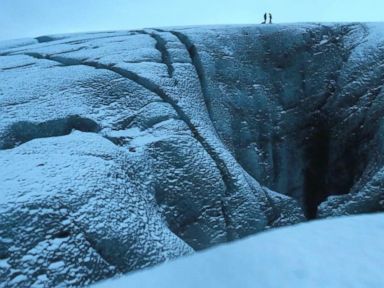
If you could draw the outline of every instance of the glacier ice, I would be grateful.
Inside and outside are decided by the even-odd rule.
[[[302,222],[307,218],[338,216],[384,210],[382,157],[383,45],[382,24],[293,24],[266,26],[221,26],[138,30],[134,31],[47,36],[0,43],[0,166],[0,280],[7,287],[31,286],[84,285],[118,274],[139,269],[268,229]]]

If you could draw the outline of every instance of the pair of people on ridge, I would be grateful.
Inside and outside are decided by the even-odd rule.
[[[264,16],[264,22],[262,22],[262,24],[266,24],[267,22],[267,16],[269,16],[269,24],[272,24],[272,14],[270,13],[265,13]]]

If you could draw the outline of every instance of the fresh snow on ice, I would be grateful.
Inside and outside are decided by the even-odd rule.
[[[242,240],[161,265],[155,268],[135,273],[116,279],[103,282],[94,286],[94,288],[105,288],[109,287],[120,288],[132,287],[143,288],[197,288],[212,287],[229,288],[253,288],[257,287],[266,288],[300,287],[323,288],[361,288],[365,287],[376,288],[384,287],[384,250],[383,246],[384,230],[384,214],[376,214],[317,221],[279,229]]]

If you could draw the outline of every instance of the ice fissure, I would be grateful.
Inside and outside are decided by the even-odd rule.
[[[367,133],[373,137],[377,132],[375,123],[370,131],[358,131],[366,125],[366,116],[374,124],[376,119],[365,114],[354,127],[348,141],[340,141],[341,127],[344,120],[335,113],[343,103],[337,103],[340,96],[345,94],[345,87],[340,85],[344,70],[350,63],[352,53],[366,42],[367,29],[358,23],[334,28],[320,25],[313,29],[306,30],[302,35],[304,41],[286,45],[285,50],[279,46],[273,47],[281,34],[278,30],[272,35],[255,36],[253,44],[249,39],[244,45],[262,45],[258,56],[251,50],[242,51],[248,57],[241,61],[250,61],[255,66],[260,66],[259,74],[268,73],[268,82],[251,85],[252,79],[239,80],[232,70],[225,70],[224,65],[242,65],[248,73],[253,73],[251,63],[241,64],[229,56],[202,63],[196,49],[196,44],[179,32],[175,33],[188,48],[198,70],[216,71],[207,77],[201,73],[205,87],[211,87],[205,90],[206,102],[210,110],[211,119],[223,141],[227,144],[243,167],[262,184],[273,190],[293,197],[301,203],[308,219],[316,219],[318,206],[330,196],[348,194],[356,189],[355,185],[368,168],[370,162],[364,145],[378,145],[365,143]],[[369,110],[381,93],[381,88],[368,93],[370,96],[369,105],[363,109]],[[231,110],[229,117],[232,121],[228,130],[224,125],[222,109]],[[357,100],[365,97],[365,92],[357,94],[353,94],[343,98]],[[245,85],[253,86],[256,90],[261,86],[265,89],[250,94]],[[252,107],[246,99],[247,96],[259,102],[259,106]],[[265,167],[259,162],[255,166],[252,158],[264,157]],[[272,126],[263,133],[265,122]],[[229,53],[219,49],[215,52],[219,55]],[[222,96],[224,89],[228,94],[233,93],[232,97]],[[326,64],[322,67],[318,66],[318,58]],[[231,49],[237,52],[237,47],[232,44]],[[291,79],[289,83],[283,81],[287,78]],[[267,101],[272,101],[274,106],[269,105]],[[225,58],[231,58],[234,64]],[[292,165],[291,169],[286,166]]]
[[[89,132],[98,133],[101,129],[99,125],[95,121],[76,115],[72,115],[66,118],[50,120],[39,123],[24,121],[17,122],[9,126],[2,134],[2,138],[0,141],[0,149],[10,149],[34,139],[53,137],[68,135],[72,130],[76,130],[84,132]]]
[[[194,65],[196,72],[200,82],[203,98],[204,96],[204,101],[208,111],[209,116],[211,114],[211,110],[210,103],[206,98],[207,92],[207,83],[203,65],[202,64],[199,54],[196,47],[185,34],[182,33],[177,31],[171,31],[171,33],[177,37],[179,41],[183,44],[188,52],[193,65]]]
[[[155,46],[161,54],[162,56],[162,63],[163,63],[167,66],[168,74],[169,77],[172,77],[174,72],[174,68],[173,68],[168,50],[166,48],[166,41],[157,33],[153,33],[149,32],[148,35],[150,35],[156,42],[156,46]]]

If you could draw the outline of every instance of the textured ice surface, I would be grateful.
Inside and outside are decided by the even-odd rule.
[[[270,232],[263,233],[235,243],[225,245],[151,269],[108,281],[92,286],[96,288],[109,287],[120,288],[131,287],[150,288],[154,287],[163,288],[170,288],[183,287],[187,288],[202,287],[214,287],[229,288],[242,287],[246,288],[307,287],[319,288],[366,287],[379,288],[384,286],[384,280],[382,269],[384,262],[384,250],[382,246],[382,242],[384,231],[384,214],[379,214],[368,216],[358,216],[336,219],[318,221],[280,229]]]
[[[0,280],[5,287],[75,285],[84,285],[120,273],[139,269],[271,228],[294,224],[310,218],[379,211],[383,210],[382,143],[383,86],[384,80],[382,24],[299,24],[293,25],[203,27],[47,36],[0,43],[0,249]]]

